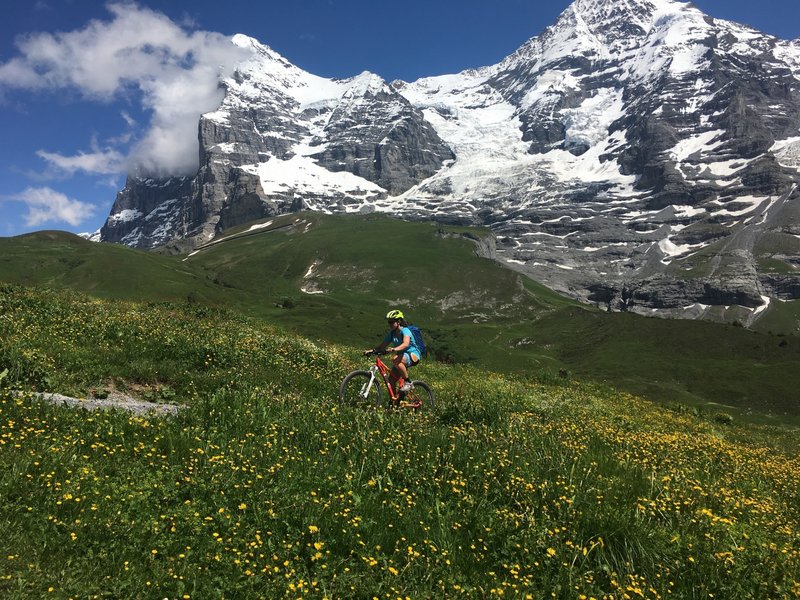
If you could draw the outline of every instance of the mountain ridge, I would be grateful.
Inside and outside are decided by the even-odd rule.
[[[497,238],[498,258],[558,291],[610,309],[671,316],[754,320],[772,300],[796,300],[800,263],[800,193],[800,43],[780,40],[739,24],[709,17],[693,6],[672,0],[636,1],[577,0],[549,27],[498,64],[411,82],[387,82],[367,72],[346,80],[329,80],[306,73],[252,38],[236,35],[232,41],[254,53],[225,84],[226,96],[218,110],[202,116],[199,126],[201,164],[195,177],[160,179],[129,178],[100,234],[102,239],[151,249],[177,239],[190,247],[207,242],[220,232],[253,219],[303,209],[327,212],[386,212],[405,218],[490,226]]]

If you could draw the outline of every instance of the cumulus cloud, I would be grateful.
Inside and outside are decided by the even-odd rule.
[[[130,3],[113,3],[106,5],[112,17],[110,21],[92,20],[85,27],[71,32],[30,34],[17,40],[19,55],[0,65],[0,91],[15,89],[36,91],[77,90],[84,99],[109,102],[138,89],[143,107],[151,112],[151,123],[127,156],[111,151],[83,153],[70,157],[57,153],[41,152],[40,156],[57,166],[65,165],[67,171],[99,169],[96,173],[105,174],[113,166],[118,172],[140,170],[154,175],[184,174],[196,171],[198,158],[197,124],[201,114],[216,109],[224,95],[219,85],[222,78],[231,74],[237,63],[247,57],[246,51],[232,44],[228,38],[218,33],[186,30],[161,13]]]
[[[65,222],[73,226],[77,226],[94,215],[97,207],[92,204],[69,198],[65,195],[48,187],[28,188],[21,193],[16,195],[10,199],[22,202],[27,205],[28,211],[25,217],[26,225],[34,227],[48,222],[53,223]]]

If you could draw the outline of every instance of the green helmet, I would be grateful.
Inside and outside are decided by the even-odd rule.
[[[398,310],[395,309],[388,312],[386,316],[387,319],[397,320],[398,319],[403,319],[404,315],[402,311]]]

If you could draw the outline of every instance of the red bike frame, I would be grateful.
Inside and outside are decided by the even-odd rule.
[[[402,401],[403,394],[395,390],[391,384],[389,379],[392,372],[392,367],[387,366],[376,353],[375,358],[375,366],[381,375],[392,402],[398,403]],[[402,379],[397,379],[394,385],[399,386],[401,381],[405,381]],[[409,406],[420,403],[408,403]]]
[[[375,364],[369,368],[374,377],[376,373],[380,373],[381,377],[388,392],[391,402],[404,408],[420,408],[422,405],[422,401],[411,394],[413,401],[405,401],[406,393],[396,391],[389,381],[393,368],[388,366],[381,360],[379,355],[375,352]],[[394,385],[399,386],[402,379],[397,379]]]

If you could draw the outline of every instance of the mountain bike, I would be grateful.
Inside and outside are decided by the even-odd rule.
[[[426,382],[419,380],[412,380],[412,389],[405,392],[395,391],[389,382],[389,377],[392,369],[381,360],[379,356],[387,352],[373,352],[365,356],[375,356],[375,363],[370,366],[369,370],[356,370],[348,374],[341,383],[339,391],[339,400],[342,404],[380,407],[383,400],[383,393],[381,387],[381,379],[388,394],[388,406],[416,410],[433,410],[435,404],[434,395],[430,387]]]

